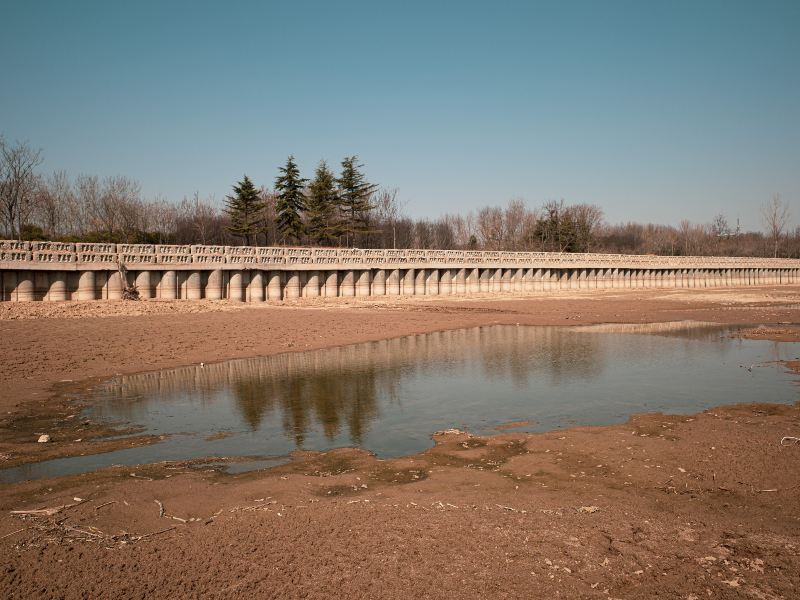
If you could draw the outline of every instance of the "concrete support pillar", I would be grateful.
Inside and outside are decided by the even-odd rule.
[[[325,276],[324,293],[325,297],[337,297],[339,294],[339,272],[334,270],[325,272]]]
[[[471,268],[466,270],[466,290],[468,294],[475,294],[481,292],[481,276],[479,268]]]
[[[553,288],[553,273],[551,269],[547,268],[542,270],[542,274],[541,287],[542,291],[551,291]]]
[[[512,274],[511,278],[512,284],[512,290],[516,292],[524,291],[525,287],[525,279],[526,269],[518,268],[512,270]]]
[[[612,268],[610,276],[610,287],[616,289],[624,287],[624,270],[617,268]]]
[[[250,272],[250,282],[247,291],[247,302],[263,302],[265,298],[265,285],[263,273],[259,270],[255,270]]]
[[[228,300],[235,302],[241,302],[245,300],[244,287],[244,278],[242,270],[233,270],[228,272],[227,293]]]
[[[488,293],[491,289],[491,280],[493,269],[481,269],[479,277],[479,291],[482,293]]]
[[[564,269],[553,269],[551,270],[553,285],[553,289],[560,290],[568,287],[569,283],[568,279],[569,275],[568,270]]]
[[[154,287],[151,281],[151,271],[140,271],[136,273],[135,280],[135,285],[140,299],[150,299],[154,297]]]
[[[456,294],[462,295],[467,293],[467,269],[461,268],[456,271],[455,278],[455,290],[454,290]]]
[[[96,299],[95,278],[95,271],[84,271],[80,272],[78,286],[78,300],[85,301]]]
[[[269,271],[267,275],[267,299],[271,301],[279,300],[283,299],[283,271]]]
[[[66,273],[58,271],[54,271],[50,273],[49,280],[49,286],[47,297],[48,301],[67,301]]]
[[[305,271],[305,281],[302,290],[303,297],[320,297],[320,275],[319,271]]]
[[[363,270],[358,272],[357,276],[356,287],[356,296],[365,297],[370,295],[371,285],[371,271],[367,270]]]
[[[176,271],[172,270],[163,271],[157,290],[157,298],[165,300],[173,300],[177,298],[178,292],[178,280]],[[112,285],[116,287],[117,282],[113,277],[114,273],[111,273],[108,281],[108,294],[110,299],[116,291],[112,292]]]
[[[448,269],[441,269],[439,273],[439,287],[438,291],[439,295],[450,295],[455,293],[453,282],[453,278],[454,270]]]
[[[565,272],[565,288],[572,290],[578,288],[578,280],[579,270],[575,269],[565,269],[564,274]]]
[[[543,277],[544,275],[544,270],[540,268],[532,269],[531,287],[531,291],[536,292],[543,291],[544,287]]]
[[[589,286],[589,277],[588,270],[582,268],[577,271],[577,285],[578,289],[587,289]]]
[[[32,271],[16,271],[16,285],[14,293],[14,299],[19,302],[26,301],[33,301],[35,298],[35,292],[34,275]]]
[[[300,273],[297,271],[288,271],[286,277],[286,282],[284,288],[283,299],[295,299],[301,297],[301,290]]]
[[[426,269],[427,274],[425,280],[425,295],[439,295],[439,269]]]
[[[353,271],[349,270],[350,271],[344,271],[340,284],[340,295],[344,297],[350,297],[355,296],[356,292],[355,287],[355,282],[356,276]]]
[[[509,292],[513,291],[512,269],[497,269],[500,273],[500,292]]]
[[[211,300],[219,300],[223,298],[224,282],[224,278],[223,271],[219,269],[216,269],[209,272],[208,273],[205,284],[205,298]]]
[[[593,280],[592,287],[596,289],[604,289],[606,281],[605,280],[605,269],[600,268],[598,269],[593,269],[590,274],[590,276]]]
[[[425,288],[428,272],[428,270],[424,269],[417,269],[414,284],[414,295],[425,295]]]
[[[494,293],[498,293],[502,291],[502,284],[503,268],[494,268],[490,270],[490,280],[489,278],[490,286],[490,292]]]
[[[526,268],[522,270],[523,272],[521,284],[521,290],[525,292],[533,292],[534,290],[535,269],[531,268]]]
[[[400,295],[401,291],[401,274],[399,269],[390,269],[386,277],[386,294],[395,296]]]
[[[414,291],[416,274],[414,268],[403,271],[402,275],[401,286],[401,294],[409,296],[414,295]]]
[[[386,270],[382,269],[377,269],[374,273],[372,280],[371,295],[376,296],[382,296],[386,295],[386,284],[387,274]]]
[[[124,286],[123,279],[119,271],[110,271],[107,275],[107,282],[106,286],[107,292],[107,300],[121,300]],[[68,286],[65,285],[66,291],[68,296]],[[162,283],[164,279],[162,276]],[[175,273],[173,270],[173,276]]]

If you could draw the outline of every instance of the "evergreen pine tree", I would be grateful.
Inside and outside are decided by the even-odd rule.
[[[308,188],[307,203],[307,226],[308,234],[312,242],[323,245],[328,244],[332,241],[336,234],[335,212],[338,205],[338,199],[335,177],[323,159],[316,168],[315,175]]]
[[[342,162],[342,171],[340,176],[337,180],[339,200],[338,204],[343,217],[338,231],[346,237],[346,243],[349,247],[351,239],[354,243],[357,234],[369,232],[368,219],[370,211],[374,208],[371,199],[378,186],[367,182],[365,176],[360,170],[364,164],[358,164],[358,156],[346,157]]]
[[[279,235],[284,244],[287,240],[299,243],[304,230],[301,214],[306,208],[303,187],[308,180],[300,177],[300,173],[293,156],[289,156],[284,167],[278,168],[281,174],[276,179],[275,185],[276,201],[276,223]]]
[[[242,181],[233,187],[234,196],[226,196],[224,212],[229,215],[231,221],[227,228],[229,232],[238,237],[244,238],[246,245],[250,245],[255,239],[256,234],[263,229],[263,213],[265,206],[264,200],[249,178],[245,175]]]

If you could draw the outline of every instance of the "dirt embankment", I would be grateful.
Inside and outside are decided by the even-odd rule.
[[[0,502],[0,541],[6,561],[0,576],[0,589],[6,598],[149,597],[258,598],[489,598],[794,598],[800,582],[800,511],[797,503],[800,445],[780,445],[781,437],[800,431],[799,408],[752,405],[711,411],[695,416],[641,415],[625,425],[536,435],[505,433],[481,439],[462,434],[439,435],[437,446],[421,455],[382,462],[353,449],[304,455],[288,466],[236,477],[194,472],[185,466],[129,468],[53,482],[23,483],[5,491]],[[9,510],[55,508],[55,514],[9,514]]]
[[[303,454],[287,466],[240,476],[227,476],[181,464],[120,468],[74,477],[4,486],[0,494],[0,596],[11,598],[151,597],[258,598],[381,598],[458,596],[464,598],[793,598],[800,587],[800,445],[787,438],[800,436],[800,408],[754,404],[712,410],[696,416],[641,415],[624,425],[534,435],[506,431],[486,438],[457,433],[437,436],[437,447],[415,456],[383,462],[355,449]],[[51,398],[52,386],[64,380],[335,345],[449,328],[498,323],[557,325],[693,320],[762,325],[788,330],[798,319],[796,290],[767,288],[750,290],[607,292],[496,300],[320,301],[311,306],[229,306],[222,303],[144,303],[151,314],[129,314],[133,305],[58,306],[54,317],[43,306],[10,308],[0,316],[0,375],[6,451],[57,453],[62,442],[41,444],[16,438],[23,430],[41,426],[70,435],[90,425],[68,423],[75,405]],[[9,511],[51,509],[26,515]]]

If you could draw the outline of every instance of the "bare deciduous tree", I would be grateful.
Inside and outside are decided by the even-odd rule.
[[[773,244],[773,257],[777,257],[780,240],[788,223],[790,216],[788,206],[782,200],[780,194],[774,194],[771,200],[767,202],[762,206],[761,211],[763,223],[769,237]]]
[[[78,221],[82,217],[76,203],[76,198],[69,177],[64,170],[52,173],[49,177],[40,179],[36,203],[36,210],[38,221],[44,232],[51,240],[68,234],[73,235],[79,233],[76,229],[79,225]]]
[[[0,203],[7,232],[12,237],[22,238],[23,226],[31,215],[35,207],[37,183],[36,169],[42,162],[41,150],[35,150],[26,143],[20,142],[13,144],[6,143],[4,139],[0,137]]]
[[[388,246],[388,240],[391,239],[392,248],[397,248],[397,222],[401,218],[404,204],[397,197],[397,188],[393,189],[382,189],[373,196],[373,203],[375,207],[374,214],[375,220],[379,223],[386,226],[386,231],[384,231],[384,237],[383,244]]]
[[[93,195],[88,207],[96,229],[105,232],[106,238],[110,241],[117,239],[117,235],[131,231],[139,225],[140,212],[138,208],[140,187],[138,183],[124,176],[111,176],[104,179],[99,189],[99,194]]]

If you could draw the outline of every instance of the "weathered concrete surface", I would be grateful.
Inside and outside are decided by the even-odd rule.
[[[324,296],[447,295],[593,289],[700,288],[796,284],[800,273],[800,260],[735,257],[676,257],[633,255],[433,250],[365,250],[361,249],[105,244],[0,241],[0,301],[119,299],[122,291],[121,271],[126,273],[126,285],[135,285],[142,298],[179,299],[226,299],[251,302]]]

